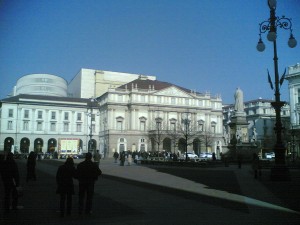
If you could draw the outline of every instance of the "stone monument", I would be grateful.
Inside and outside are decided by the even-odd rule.
[[[237,144],[241,143],[245,143],[249,142],[248,131],[248,123],[246,119],[246,113],[244,112],[244,108],[243,93],[241,89],[237,88],[235,93],[234,95],[235,101],[234,110],[235,110],[231,118],[231,121],[229,125],[230,127],[230,135],[231,133],[230,142],[233,143],[237,143]]]
[[[249,141],[248,127],[248,123],[246,118],[246,114],[244,110],[244,106],[243,93],[241,89],[237,88],[234,95],[235,102],[234,107],[234,111],[231,118],[229,125],[230,129],[230,143],[228,144],[229,154],[232,159],[242,160],[251,160],[254,152],[257,152],[257,147],[254,143]]]

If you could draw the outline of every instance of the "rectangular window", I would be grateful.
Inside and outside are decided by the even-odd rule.
[[[43,112],[42,111],[38,111],[38,119],[42,119],[43,118],[42,114],[43,116]]]
[[[69,112],[65,112],[64,115],[64,120],[69,120]]]
[[[8,121],[7,131],[8,130],[13,130],[13,122],[12,121]]]
[[[212,133],[216,133],[216,126],[212,126],[211,129],[212,129]]]
[[[77,120],[80,121],[82,120],[82,114],[81,113],[77,113]]]
[[[76,125],[76,132],[81,132],[82,130],[82,124],[78,123]]]
[[[23,124],[23,129],[24,131],[28,131],[29,129],[29,122],[28,121],[24,121]]]
[[[118,102],[123,102],[123,95],[118,95]]]
[[[56,112],[52,111],[51,114],[51,119],[54,120],[56,119]]]
[[[8,116],[8,117],[12,118],[10,117],[13,117],[13,109],[9,109]]]
[[[117,130],[122,130],[122,121],[117,121]]]
[[[64,123],[63,130],[64,132],[68,132],[69,130],[69,123]]]
[[[157,122],[156,124],[156,128],[157,130],[161,130],[161,122]]]
[[[176,100],[173,96],[171,99],[171,104],[174,105],[176,104]]]
[[[37,122],[37,131],[42,131],[42,122],[38,121],[40,122]]]
[[[95,124],[92,124],[92,133],[95,133]]]
[[[91,121],[95,121],[95,114],[92,114],[91,117]]]
[[[176,130],[175,123],[171,123],[170,126],[170,130],[172,131]]]
[[[185,105],[189,105],[189,99],[185,99]]]
[[[56,131],[56,123],[52,122],[51,121],[50,127],[50,131],[54,131],[52,132]]]
[[[300,89],[298,89],[298,102],[296,103],[300,103]]]
[[[161,96],[158,96],[157,99],[157,103],[161,103],[162,101]]]
[[[199,124],[198,125],[198,129],[199,131],[203,131],[203,124],[201,123]]]
[[[143,102],[144,104],[145,100],[145,95],[141,95],[140,98],[141,102]]]
[[[24,110],[24,118],[28,119],[29,117],[29,110]]]
[[[140,124],[140,129],[141,131],[145,131],[145,121],[141,121]]]

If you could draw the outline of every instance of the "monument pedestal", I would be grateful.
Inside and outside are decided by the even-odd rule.
[[[246,119],[246,113],[244,112],[235,112],[235,113],[231,118],[231,122],[229,123],[230,129],[230,134],[231,138],[230,143],[228,147],[230,150],[230,157],[238,160],[247,161],[251,161],[253,157],[253,153],[257,153],[258,149],[254,142],[252,144],[249,140],[248,129],[248,124],[249,124]]]

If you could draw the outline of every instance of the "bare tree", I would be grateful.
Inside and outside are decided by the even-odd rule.
[[[148,134],[150,140],[154,142],[157,146],[157,149],[156,149],[158,157],[159,157],[159,155],[160,145],[162,144],[165,133],[163,129],[164,126],[163,125],[162,118],[159,117],[155,119],[155,122],[154,129],[149,129]]]
[[[207,153],[208,151],[208,147],[212,145],[215,135],[214,132],[210,131],[212,130],[206,129],[202,132],[202,133],[200,137],[202,141],[203,144],[204,142],[205,149]]]
[[[182,135],[184,139],[185,151],[185,160],[188,161],[188,146],[193,144],[194,143],[194,139],[200,137],[202,133],[202,131],[198,129],[197,122],[190,119],[190,113],[185,113],[183,118],[182,119],[181,123],[178,127],[178,132],[181,137]]]
[[[175,152],[177,145],[178,147],[178,142],[181,136],[180,132],[178,132],[179,128],[177,123],[177,125],[176,127],[176,123],[172,123],[169,129],[166,130],[167,135],[171,138],[173,150],[173,153],[176,154]]]

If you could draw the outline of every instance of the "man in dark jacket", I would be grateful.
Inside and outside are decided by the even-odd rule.
[[[67,215],[71,215],[72,201],[72,196],[75,192],[74,193],[74,188],[73,179],[75,175],[75,168],[73,158],[67,158],[65,163],[58,168],[56,176],[57,188],[56,193],[61,195],[60,196],[60,216],[64,218],[65,210],[65,204],[67,201]]]
[[[11,152],[5,151],[0,163],[1,165],[0,169],[3,183],[4,185],[4,208],[5,212],[9,212],[10,208],[11,205],[13,210],[17,209],[18,199],[18,193],[16,188],[19,187],[19,174],[18,167],[15,161]],[[12,202],[11,200],[12,197]]]
[[[84,161],[78,164],[76,174],[76,178],[78,179],[79,183],[79,214],[82,214],[84,206],[84,198],[86,198],[85,211],[86,214],[91,214],[92,205],[92,201],[94,190],[94,184],[95,182],[102,173],[98,166],[95,165],[92,161],[92,155],[91,153],[87,153]]]

